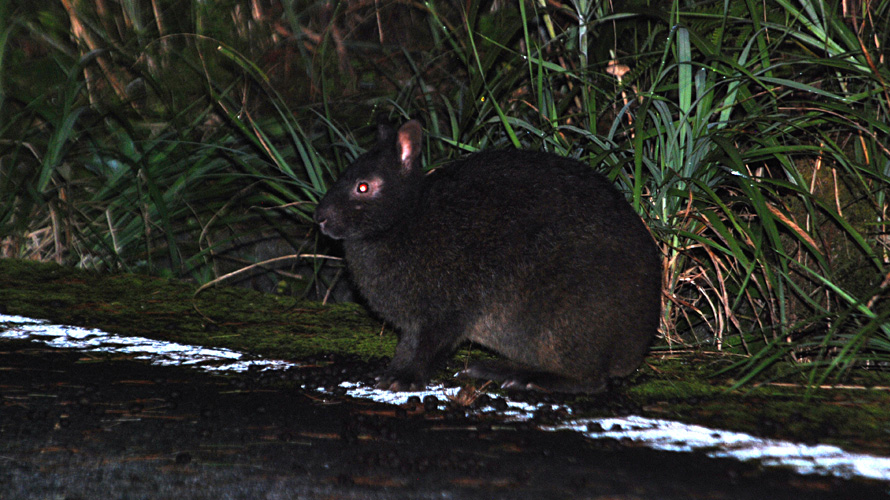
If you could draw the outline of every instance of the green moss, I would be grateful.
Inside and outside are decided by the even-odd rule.
[[[106,331],[199,345],[229,348],[277,358],[294,359],[327,353],[356,354],[364,358],[391,355],[396,340],[392,332],[384,333],[381,323],[373,319],[357,305],[349,304],[329,306],[235,288],[217,288],[204,291],[196,296],[196,286],[185,282],[134,275],[104,274],[67,268],[53,264],[5,259],[0,261],[0,305],[6,313],[45,319],[58,323],[98,328]]]
[[[636,399],[640,399],[645,401],[656,400],[665,400],[704,397],[709,397],[718,394],[721,390],[707,384],[696,381],[686,381],[680,380],[672,381],[659,380],[652,381],[630,388],[628,393]]]

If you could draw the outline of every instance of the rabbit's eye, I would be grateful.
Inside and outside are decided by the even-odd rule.
[[[352,196],[359,199],[375,198],[379,196],[381,188],[383,184],[383,180],[376,176],[372,176],[363,180],[356,179]]]

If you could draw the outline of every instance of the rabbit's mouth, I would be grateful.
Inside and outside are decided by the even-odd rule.
[[[335,217],[320,216],[316,212],[315,220],[322,234],[332,239],[338,240],[343,239],[347,236],[347,232],[342,224],[338,224]]]
[[[321,232],[326,236],[335,239],[339,239],[336,230],[333,229],[329,223],[329,221],[325,219],[318,221],[318,225]]]
[[[322,210],[316,210],[314,217],[315,221],[318,225],[321,232],[325,235],[332,238],[337,239],[336,232],[335,230],[332,230],[330,219]]]

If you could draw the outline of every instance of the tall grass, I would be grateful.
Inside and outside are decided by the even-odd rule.
[[[5,254],[116,268],[165,272],[206,282],[264,258],[237,251],[242,245],[274,238],[290,244],[285,253],[319,279],[307,286],[323,293],[331,278],[322,270],[338,263],[315,257],[333,251],[311,228],[310,215],[326,184],[362,150],[377,114],[389,112],[394,120],[421,115],[429,131],[426,152],[432,166],[471,151],[495,147],[544,149],[580,159],[614,180],[650,227],[664,254],[663,343],[657,349],[708,348],[739,355],[740,382],[780,375],[773,367],[778,360],[793,360],[810,384],[846,376],[855,368],[886,368],[890,349],[886,288],[889,282],[886,227],[890,132],[890,72],[884,59],[890,2],[862,3],[855,12],[822,0],[719,2],[652,1],[624,6],[588,1],[447,2],[362,4],[286,1],[235,6],[197,2],[150,10],[131,0],[114,12],[99,12],[82,2],[46,3],[40,13],[15,5],[6,11],[0,33],[0,228]],[[34,55],[45,79],[17,69],[27,53]]]
[[[340,136],[341,147],[326,155],[319,154],[316,143],[328,149],[338,130],[321,115],[303,123],[325,123],[308,133],[250,58],[215,36],[197,33],[162,33],[160,17],[150,24],[137,4],[124,2],[118,14],[104,19],[86,5],[64,3],[65,11],[46,6],[54,16],[29,17],[23,8],[15,10],[3,33],[14,33],[23,44],[5,68],[15,68],[32,51],[38,54],[30,64],[55,77],[45,83],[38,72],[4,70],[2,121],[0,152],[3,198],[0,220],[4,254],[114,269],[141,270],[208,281],[223,272],[250,263],[250,254],[237,249],[272,238],[288,240],[298,249],[306,243],[308,215],[324,186],[322,178],[354,156],[354,148]],[[201,6],[195,3],[195,31],[220,20],[202,18]],[[127,26],[131,30],[121,33],[102,30],[105,25]],[[63,13],[80,20],[66,25]],[[72,33],[79,44],[75,47],[68,39]]]

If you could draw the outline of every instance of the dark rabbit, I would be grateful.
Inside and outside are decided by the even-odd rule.
[[[611,183],[579,162],[550,154],[517,150],[485,151],[425,174],[421,165],[421,125],[412,119],[397,130],[381,124],[376,147],[356,160],[341,176],[318,205],[314,217],[324,235],[342,240],[348,266],[356,285],[370,307],[398,330],[400,337],[392,361],[377,387],[398,391],[421,389],[440,363],[467,339],[491,349],[516,364],[491,363],[472,366],[463,373],[503,382],[504,387],[575,392],[597,392],[606,388],[608,378],[628,375],[639,366],[659,325],[661,274],[656,246],[640,218]]]

